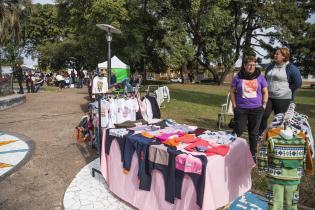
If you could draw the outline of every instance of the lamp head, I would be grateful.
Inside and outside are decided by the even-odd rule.
[[[96,26],[102,30],[104,30],[108,33],[113,33],[120,34],[121,32],[121,31],[113,26],[106,24],[96,24]]]

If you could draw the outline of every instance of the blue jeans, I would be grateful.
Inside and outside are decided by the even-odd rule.
[[[82,88],[83,86],[83,79],[79,79],[78,83],[77,88]]]

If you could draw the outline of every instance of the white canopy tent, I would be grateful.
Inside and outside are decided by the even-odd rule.
[[[129,78],[130,74],[130,69],[129,65],[126,64],[121,61],[118,57],[114,56],[111,59],[111,72],[114,73],[115,73],[117,81],[115,82],[120,82],[127,78]],[[98,68],[101,70],[103,69],[107,69],[107,61],[98,64]]]
[[[111,59],[111,68],[114,69],[129,69],[129,66],[121,61],[118,57],[114,56]],[[98,68],[107,69],[107,61],[103,62],[98,64]]]

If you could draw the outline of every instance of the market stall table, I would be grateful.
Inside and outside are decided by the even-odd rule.
[[[139,180],[137,175],[138,169],[138,159],[136,153],[134,153],[130,170],[128,174],[125,174],[122,167],[121,154],[118,143],[115,139],[111,144],[110,153],[106,157],[107,161],[101,161],[101,170],[104,177],[108,184],[111,191],[119,197],[139,209],[158,210],[163,209],[182,210],[186,209],[193,210],[201,209],[196,203],[196,190],[190,177],[185,175],[183,182],[181,199],[175,199],[174,205],[164,200],[165,194],[164,179],[162,173],[157,170],[152,170],[152,182],[150,191],[144,191],[139,189]],[[248,146],[244,139],[238,138],[230,144],[230,152],[224,157],[217,155],[207,157],[208,161],[206,172],[205,188],[202,209],[209,210],[220,208],[231,202],[239,196],[251,189],[251,171],[254,165],[255,165]],[[101,160],[105,160],[105,153],[103,149]]]

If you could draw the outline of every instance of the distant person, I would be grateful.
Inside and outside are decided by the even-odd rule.
[[[34,85],[31,74],[29,73],[26,79],[26,85],[27,91],[28,93],[33,92],[34,92]]]
[[[82,70],[78,70],[77,73],[78,77],[78,81],[77,88],[83,88],[83,81],[85,76],[83,71]]]
[[[71,86],[71,79],[68,74],[67,76],[66,74],[64,82],[64,87],[66,88],[70,88]]]
[[[71,76],[72,82],[70,83],[75,84],[76,80],[75,82],[76,75],[73,69],[71,72]]]
[[[267,104],[268,96],[267,82],[265,78],[261,73],[259,69],[256,68],[256,58],[252,56],[245,57],[244,67],[233,79],[231,85],[230,92],[230,96],[232,104],[234,111],[234,117],[235,121],[234,132],[240,137],[247,127],[249,139],[250,150],[254,160],[256,161],[257,144],[259,127],[261,122],[262,115]]]
[[[65,78],[64,77],[62,74],[63,73],[58,72],[60,73],[54,78],[57,80],[59,89],[62,90],[64,87]]]
[[[18,81],[19,87],[19,92],[17,93],[21,94],[24,94],[23,82],[23,72],[21,66],[18,64],[16,64],[14,71],[15,76]]]
[[[34,82],[34,91],[35,93],[39,91],[40,87],[42,87],[44,84],[44,76],[45,75],[41,74],[38,80]]]
[[[117,78],[115,73],[113,72],[112,71],[111,78],[111,85],[113,85],[117,83]]]
[[[274,114],[283,113],[287,111],[290,102],[294,100],[296,90],[301,87],[302,82],[301,75],[299,70],[296,66],[289,62],[290,53],[288,48],[280,48],[275,51],[274,57],[274,62],[269,65],[266,69],[265,76],[267,80],[268,84],[269,97],[268,101],[262,120],[259,131],[260,135],[264,132],[267,127],[267,122],[270,115],[273,110]]]

